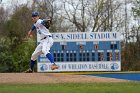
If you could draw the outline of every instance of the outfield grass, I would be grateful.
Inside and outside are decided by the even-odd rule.
[[[86,84],[82,83],[73,83],[57,84],[0,84],[0,93],[140,93],[140,82],[130,82],[126,83],[87,83],[89,84],[85,83]]]

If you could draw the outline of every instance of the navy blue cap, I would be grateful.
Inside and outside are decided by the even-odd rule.
[[[33,12],[32,13],[32,17],[34,17],[39,16],[39,12],[35,11]]]

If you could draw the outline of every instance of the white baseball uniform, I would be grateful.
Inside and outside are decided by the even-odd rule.
[[[42,24],[43,20],[42,19],[38,19],[38,21],[33,25],[33,29],[32,30],[36,29],[38,34],[39,34],[40,42],[40,43],[36,48],[31,57],[31,60],[35,61],[37,59],[38,55],[42,54],[43,53],[45,55],[51,52],[49,52],[49,51],[52,45],[53,45],[53,41],[52,36],[48,29],[43,25]]]

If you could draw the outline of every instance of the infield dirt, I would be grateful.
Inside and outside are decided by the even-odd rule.
[[[0,73],[0,84],[33,84],[40,83],[38,84],[53,83],[86,83],[101,82],[129,82],[126,80],[117,79],[111,78],[107,78],[94,76],[78,75],[71,74],[57,73]]]

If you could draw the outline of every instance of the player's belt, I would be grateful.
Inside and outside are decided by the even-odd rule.
[[[50,35],[47,36],[41,39],[42,40],[47,38],[48,37],[53,37]]]

